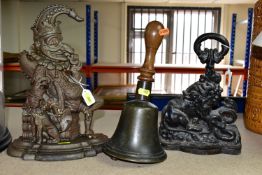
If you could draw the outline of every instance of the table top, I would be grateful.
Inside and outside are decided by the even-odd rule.
[[[29,161],[25,161],[18,158],[9,157],[4,150],[0,155],[0,175],[49,175],[83,175],[81,174],[100,175],[132,175],[155,174],[160,175],[177,174],[182,175],[186,174],[199,175],[225,174],[236,175],[262,175],[262,136],[249,131],[244,127],[242,114],[240,114],[236,123],[240,131],[242,139],[242,153],[239,155],[228,155],[224,154],[212,155],[197,155],[176,151],[166,151],[168,157],[164,162],[156,164],[137,164],[114,160],[102,153],[101,153],[94,157],[91,157],[78,160],[50,162]],[[97,110],[94,115],[94,130],[97,132],[102,132],[110,137],[113,133],[115,129],[119,119],[121,111],[115,110]],[[21,108],[6,108],[5,112],[9,129],[13,137],[16,138],[21,134]]]

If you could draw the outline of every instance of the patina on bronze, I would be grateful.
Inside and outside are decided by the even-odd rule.
[[[232,154],[239,154],[241,151],[241,138],[238,130],[234,123],[237,118],[236,109],[236,105],[234,101],[228,98],[221,102],[221,95],[223,89],[220,87],[221,75],[214,70],[214,63],[218,64],[228,52],[229,43],[225,37],[219,34],[213,33],[207,33],[198,37],[194,44],[194,50],[202,63],[206,63],[206,69],[205,74],[200,76],[200,79],[185,90],[181,96],[168,102],[168,104],[163,108],[159,132],[161,144],[167,149],[175,150],[179,150],[196,154],[215,154],[219,153]],[[201,50],[201,43],[209,39],[213,39],[220,42],[222,48],[220,52],[216,49],[207,49]]]
[[[163,161],[166,159],[166,154],[160,144],[157,130],[158,126],[158,111],[157,107],[148,101],[151,91],[152,82],[154,81],[153,76],[155,72],[154,68],[155,56],[156,52],[162,41],[163,37],[164,36],[160,36],[159,31],[164,28],[162,24],[157,21],[153,21],[148,24],[145,31],[145,38],[146,52],[145,61],[142,68],[140,70],[141,74],[138,78],[139,80],[137,84],[136,93],[136,99],[125,104],[116,130],[109,142],[104,145],[103,150],[104,152],[113,158],[138,163],[155,163]]]
[[[83,90],[78,81],[80,81],[82,76],[80,72],[81,66],[78,55],[74,53],[74,49],[67,44],[62,42],[62,34],[59,26],[61,22],[56,20],[57,16],[64,14],[77,21],[84,21],[78,16],[74,10],[62,5],[51,5],[44,9],[37,18],[32,28],[34,36],[34,42],[30,49],[30,53],[23,51],[20,55],[20,65],[22,70],[31,81],[32,89],[28,91],[27,99],[23,107],[22,120],[22,126],[23,134],[10,145],[7,151],[8,155],[28,160],[66,160],[77,159],[90,156],[94,156],[98,153],[102,151],[102,145],[107,141],[107,137],[102,134],[95,134],[91,128],[93,111],[102,105],[102,100],[96,98],[96,103],[90,106],[85,104],[81,96]],[[85,133],[81,135],[79,113],[83,113],[85,117]]]

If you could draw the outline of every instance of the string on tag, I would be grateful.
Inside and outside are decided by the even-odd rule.
[[[225,47],[230,49],[230,47],[226,45],[221,43],[221,45],[223,45]]]
[[[71,75],[69,76],[70,77],[66,76],[73,81],[73,83],[80,85],[81,88],[84,89],[85,89],[84,86],[87,87],[90,85],[86,84],[85,84],[80,81],[82,81],[82,77],[81,76],[79,80],[78,80],[71,76]]]
[[[96,101],[91,91],[87,89],[84,88],[85,85],[86,87],[89,86],[89,85],[82,83],[81,84],[82,78],[81,76],[79,80],[78,80],[73,77],[70,75],[69,77],[67,76],[70,82],[70,78],[73,82],[73,83],[77,84],[81,87],[83,91],[82,92],[82,96],[87,106],[90,106],[96,102]]]

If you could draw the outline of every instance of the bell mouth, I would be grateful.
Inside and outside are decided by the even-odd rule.
[[[129,162],[135,163],[146,164],[159,163],[164,161],[167,157],[167,156],[164,150],[163,149],[160,151],[156,153],[150,154],[145,154],[137,153],[126,151],[124,151],[121,149],[111,146],[111,142],[109,140],[103,147],[102,151],[113,159],[117,159]]]

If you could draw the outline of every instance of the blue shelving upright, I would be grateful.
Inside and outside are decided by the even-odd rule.
[[[236,28],[237,22],[236,24],[237,14],[233,13],[232,16],[232,22],[231,26],[232,24],[231,32],[230,47],[230,63],[228,63],[232,66],[233,66],[234,60],[234,56],[235,40]],[[228,87],[228,91],[227,92],[228,96],[232,96],[232,91],[231,93],[232,87],[232,78],[231,81]]]
[[[253,8],[249,8],[248,11],[247,29],[246,38],[245,56],[244,61],[244,67],[247,71],[248,73],[250,57],[251,41],[252,30],[253,16]],[[234,61],[234,57],[235,39],[236,29],[237,21],[236,23],[237,16],[238,15],[234,13],[232,16],[232,27],[231,32],[230,51],[230,65],[233,65]],[[248,77],[244,76],[243,85],[243,92],[242,96],[245,97],[246,97],[247,87],[248,83],[247,78]],[[232,82],[230,82],[230,84],[228,88],[228,96],[231,96],[231,86]]]
[[[98,11],[94,11],[94,63],[98,63],[98,23],[99,25],[98,21],[99,23],[98,18]],[[96,73],[94,73],[94,89],[96,89],[98,85],[98,74]]]
[[[245,59],[244,67],[247,71],[249,68],[250,57],[251,43],[252,32],[253,16],[253,8],[249,8],[248,11],[248,20],[247,29],[246,42]],[[243,97],[246,97],[247,93],[247,89],[248,83],[247,77],[246,76],[243,82]]]
[[[91,7],[90,5],[86,5],[86,64],[87,66],[91,66]],[[91,77],[86,77],[86,83],[88,86],[87,88],[90,90],[94,89],[92,88],[92,84]]]

